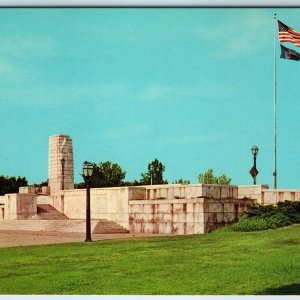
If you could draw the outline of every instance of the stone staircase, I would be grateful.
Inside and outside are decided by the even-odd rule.
[[[129,230],[126,229],[122,226],[113,221],[108,220],[104,219],[100,219],[97,223],[93,230],[93,233],[98,234],[102,234],[121,233],[129,233]]]
[[[48,204],[38,204],[37,207],[37,215],[31,218],[32,219],[52,220],[60,220],[67,219],[69,218],[55,209],[55,208]]]
[[[46,204],[39,204],[37,208],[37,214],[31,218],[26,220],[10,220],[0,221],[0,230],[34,231],[57,232],[66,232],[81,233],[85,233],[86,228],[86,224],[85,220],[79,219],[70,219],[66,216],[55,209],[50,205]],[[115,222],[109,220],[103,219],[98,220],[91,220],[91,230],[93,234],[100,234],[129,233],[129,231],[120,225]]]

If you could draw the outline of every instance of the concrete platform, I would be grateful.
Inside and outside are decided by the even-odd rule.
[[[0,248],[16,247],[21,246],[50,244],[65,243],[84,242],[85,237],[85,233],[49,232],[23,231],[14,231],[12,230],[6,231],[0,230]],[[125,239],[123,238],[131,239],[145,237],[166,236],[159,234],[137,234],[124,233],[120,234],[92,234],[92,240],[95,241],[117,239]]]

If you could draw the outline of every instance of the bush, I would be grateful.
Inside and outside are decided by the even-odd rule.
[[[300,223],[300,202],[292,202],[286,201],[279,203],[276,207],[275,205],[261,206],[256,206],[250,209],[248,213],[239,220],[238,223],[232,225],[232,229],[236,231],[256,231],[268,229],[273,229],[281,227],[290,225],[296,223]]]
[[[300,223],[300,202],[294,202],[287,201],[283,202],[279,202],[278,205],[278,210],[290,218],[293,222],[294,223]]]

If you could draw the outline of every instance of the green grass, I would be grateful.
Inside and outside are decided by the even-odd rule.
[[[137,238],[130,240],[115,240],[94,242],[21,247],[1,249],[0,262],[1,277],[0,284],[0,294],[114,294],[125,295],[132,294],[155,295],[224,295],[233,294],[237,295],[254,294],[300,294],[300,224],[278,229],[255,232],[235,232],[229,227],[221,229],[205,235],[180,236],[148,238]]]

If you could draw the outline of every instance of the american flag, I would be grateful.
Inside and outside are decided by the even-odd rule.
[[[296,32],[295,30],[288,26],[278,20],[278,26],[279,34],[278,32],[280,42],[290,42],[294,44],[295,46],[300,47],[300,33]]]

